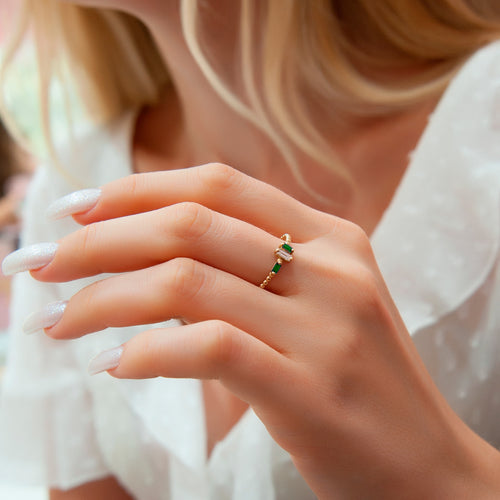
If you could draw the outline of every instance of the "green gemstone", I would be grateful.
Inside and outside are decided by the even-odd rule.
[[[291,254],[293,252],[293,248],[288,244],[286,243],[284,243],[280,246],[289,253]]]
[[[282,265],[278,263],[277,261],[272,269],[272,272],[276,273],[280,270],[281,266]]]

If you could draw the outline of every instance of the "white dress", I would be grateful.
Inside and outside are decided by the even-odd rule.
[[[207,460],[203,403],[200,384],[197,380],[117,380],[105,373],[90,378],[85,371],[90,358],[104,349],[119,345],[145,327],[112,329],[72,341],[54,341],[41,334],[27,336],[20,332],[23,319],[49,302],[66,299],[91,280],[62,284],[41,284],[24,274],[15,278],[11,353],[4,379],[0,418],[0,480],[67,488],[112,474],[139,500],[186,499],[290,500],[315,498],[294,467],[288,455],[271,438],[255,414],[249,409]],[[454,79],[434,113],[393,200],[371,239],[375,254],[396,303],[431,374],[453,408],[479,435],[500,448],[500,289],[499,260],[500,216],[500,44],[496,43],[477,53]],[[100,130],[66,155],[63,164],[80,185],[72,185],[56,168],[48,166],[38,169],[27,200],[23,245],[55,240],[78,227],[72,220],[47,223],[43,213],[50,202],[78,188],[98,186],[131,173],[130,135],[134,123],[132,114],[104,130]]]

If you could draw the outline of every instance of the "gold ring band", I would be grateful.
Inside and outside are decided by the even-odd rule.
[[[291,262],[293,259],[293,254],[294,250],[291,244],[291,237],[289,234],[285,234],[280,238],[284,241],[274,252],[276,259],[276,261],[272,269],[264,281],[260,284],[260,288],[266,288],[266,287],[274,276],[275,276],[282,266],[284,262]]]

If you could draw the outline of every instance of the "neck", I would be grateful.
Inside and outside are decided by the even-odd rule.
[[[306,183],[330,201],[320,201],[309,193],[294,180],[283,158],[269,138],[236,112],[219,96],[206,79],[187,47],[182,31],[177,2],[164,2],[167,11],[146,20],[167,65],[173,84],[165,93],[160,103],[142,114],[138,124],[135,144],[140,158],[157,158],[156,167],[154,161],[143,162],[137,161],[138,170],[176,168],[217,161],[229,164],[247,174],[275,185],[303,202],[320,209],[358,222],[368,230],[370,226],[375,226],[379,213],[385,209],[407,165],[408,153],[412,150],[425,126],[428,112],[432,109],[432,105],[381,119],[357,122],[351,126],[331,130],[331,142],[341,161],[349,168],[354,180],[354,188],[341,181],[337,175],[307,159],[299,158]],[[217,39],[209,44],[210,50],[205,50],[217,63],[216,71],[225,67],[224,79],[237,93],[239,78],[234,52],[237,34],[235,30],[237,11],[230,15],[203,17],[203,33],[217,33]],[[370,222],[361,223],[366,206],[377,205]],[[234,6],[239,2],[229,2]]]
[[[158,46],[167,65],[173,86],[165,91],[162,101],[153,109],[149,110],[150,117],[156,121],[171,114],[170,122],[176,120],[175,143],[181,142],[181,148],[166,143],[163,136],[163,146],[170,150],[162,153],[171,153],[174,148],[177,159],[184,166],[215,161],[228,163],[248,174],[260,178],[265,177],[268,167],[275,164],[279,154],[264,134],[233,110],[215,91],[205,77],[187,47],[182,31],[177,2],[165,2],[168,11],[148,23]],[[237,35],[228,20],[234,20],[234,16],[229,15],[224,8],[224,16],[214,16],[202,21],[208,33],[219,33],[214,43],[210,42],[210,54],[216,54],[218,65],[223,68],[233,68],[233,51]],[[231,86],[231,75],[227,75]],[[239,2],[229,2],[235,6]]]

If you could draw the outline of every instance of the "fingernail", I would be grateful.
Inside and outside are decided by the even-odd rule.
[[[68,301],[59,301],[46,305],[43,309],[32,314],[28,317],[23,325],[23,331],[27,334],[31,334],[44,329],[54,326],[62,317],[67,305]]]
[[[104,351],[99,354],[91,360],[88,366],[88,372],[91,376],[117,367],[119,365],[120,361],[123,351],[123,345],[115,348]]]
[[[46,265],[52,261],[58,248],[58,243],[40,243],[23,248],[22,248],[8,255],[2,262],[2,271],[4,275],[12,275],[24,271],[37,269]]]
[[[89,210],[95,206],[101,195],[101,189],[95,188],[90,189],[86,189],[74,192],[59,199],[50,204],[46,212],[46,217],[51,220],[55,220],[63,218],[67,216],[85,212]]]

